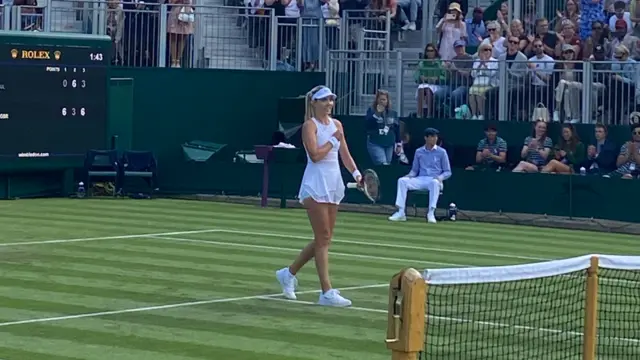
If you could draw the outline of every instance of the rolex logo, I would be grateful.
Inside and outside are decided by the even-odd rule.
[[[11,52],[11,57],[14,59],[16,59],[18,55],[18,50],[16,49],[12,49]]]
[[[55,60],[60,60],[61,56],[61,52],[60,51],[56,51],[55,50],[54,55]]]

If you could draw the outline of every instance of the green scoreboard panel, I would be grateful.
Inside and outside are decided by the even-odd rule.
[[[73,34],[0,31],[0,157],[39,157],[84,155],[88,149],[102,149],[106,147],[108,74],[110,63],[112,42],[109,37]]]

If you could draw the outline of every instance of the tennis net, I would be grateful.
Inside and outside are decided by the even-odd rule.
[[[427,284],[425,344],[419,359],[432,360],[506,359],[511,360],[549,359],[593,359],[596,354],[598,359],[640,359],[640,257],[626,256],[588,255],[579,257],[524,265],[426,270],[423,275]]]

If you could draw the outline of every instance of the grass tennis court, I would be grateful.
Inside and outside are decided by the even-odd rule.
[[[333,284],[355,303],[351,310],[311,306],[307,303],[317,301],[317,280],[312,265],[299,274],[299,303],[281,301],[274,271],[288,264],[312,233],[303,210],[262,209],[254,206],[175,200],[82,200],[48,199],[0,202],[0,360],[69,360],[74,359],[161,360],[218,359],[222,360],[367,359],[391,359],[385,347],[387,284],[391,276],[403,267],[425,268],[517,264],[594,253],[640,255],[638,241],[635,236],[461,222],[427,225],[421,217],[406,223],[390,223],[385,216],[348,213],[340,213],[332,251]]]

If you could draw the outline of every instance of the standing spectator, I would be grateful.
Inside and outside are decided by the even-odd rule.
[[[392,160],[393,153],[399,154],[402,148],[402,143],[400,137],[398,113],[391,109],[391,104],[388,92],[383,90],[378,90],[373,104],[367,111],[365,118],[367,130],[367,148],[371,159],[374,165],[389,165]]]
[[[122,6],[118,0],[107,0],[106,19],[105,21],[106,25],[106,34],[111,37],[112,45],[112,57],[111,62],[115,65],[121,65],[123,60],[123,43],[122,45],[123,32],[125,24],[125,15]]]
[[[467,35],[466,23],[465,23],[459,3],[451,3],[447,14],[442,18],[439,21],[436,25],[436,29],[440,35],[440,44],[439,51],[441,59],[447,61],[452,59],[455,55],[454,49],[453,45],[455,41],[466,39]]]
[[[484,38],[488,36],[487,30],[484,23],[483,16],[483,11],[481,7],[476,7],[473,11],[472,17],[470,19],[466,19],[467,39],[467,44],[470,46],[476,47],[482,42]]]
[[[320,56],[319,31],[319,23],[323,20],[322,5],[328,2],[328,0],[297,0],[297,3],[300,9],[303,25],[302,30],[302,60],[304,64],[304,69],[310,71],[314,71],[317,67]]]
[[[582,64],[575,62],[575,50],[573,46],[565,44],[562,49],[563,62],[556,62],[553,77],[553,84],[555,91],[555,103],[553,115],[553,121],[560,121],[561,117],[560,109],[564,109],[565,120],[574,123],[580,122],[581,112],[580,106],[581,96],[581,92],[583,87],[582,80]]]
[[[423,60],[419,61],[418,68],[415,73],[414,78],[418,86],[416,94],[417,100],[417,113],[418,117],[422,117],[426,106],[427,109],[427,116],[432,117],[435,112],[434,94],[439,91],[446,91],[445,85],[446,77],[446,71],[444,68],[438,52],[434,44],[427,44],[423,54]]]
[[[28,31],[42,31],[42,8],[38,6],[37,0],[14,0],[13,5],[21,7],[21,20],[20,22],[21,30]]]
[[[553,95],[552,88],[550,85],[555,65],[555,60],[544,52],[542,41],[536,38],[533,42],[533,50],[535,55],[528,60],[532,67],[531,72],[531,87],[525,88],[525,93],[522,97],[527,100],[527,113],[531,105],[535,105],[541,103],[548,108],[553,105]]]
[[[507,66],[505,82],[507,86],[503,89],[496,87],[491,89],[486,93],[489,107],[489,116],[497,116],[498,111],[499,91],[506,91],[508,104],[507,117],[512,116],[516,109],[523,107],[524,103],[523,99],[518,99],[517,94],[522,92],[529,84],[530,79],[528,70],[529,66],[527,57],[519,50],[520,40],[514,36],[508,38],[507,52],[501,55],[498,59],[499,66]],[[507,119],[499,119],[502,120],[509,120]]]
[[[611,140],[607,139],[608,133],[606,126],[601,123],[597,123],[594,130],[595,138],[593,142],[587,147],[587,159],[580,165],[583,167],[590,173],[595,174],[608,174],[616,169],[616,158],[618,150],[615,143]]]
[[[491,89],[498,86],[498,80],[499,64],[496,59],[491,56],[492,52],[492,48],[490,44],[482,43],[478,49],[478,59],[474,62],[471,73],[473,79],[473,83],[468,92],[469,96],[469,105],[471,114],[473,120],[484,120],[484,112],[485,107],[486,93]]]
[[[553,146],[552,140],[547,135],[547,123],[538,119],[534,124],[534,127],[532,135],[525,138],[523,147],[521,151],[521,156],[523,160],[513,169],[513,172],[521,172],[534,173],[539,172],[542,167],[547,164],[550,153]]]
[[[580,24],[580,29],[579,33],[582,40],[587,39],[592,33],[591,24],[596,21],[605,22],[604,9],[604,0],[580,0],[581,17]]]
[[[136,0],[133,2],[124,2],[123,6],[125,10],[135,10],[128,13],[131,15],[125,17],[124,38],[123,44],[124,50],[124,59],[123,63],[127,66],[131,66],[150,67],[157,66],[158,50],[158,5],[151,0],[147,0],[147,3]]]
[[[541,173],[547,173],[570,174],[574,172],[576,167],[583,162],[585,155],[585,150],[584,145],[577,134],[573,125],[569,124],[564,124],[562,128],[562,133],[554,152],[555,159],[553,159],[541,169]]]
[[[480,140],[477,146],[476,159],[476,164],[472,166],[468,166],[465,170],[491,170],[495,171],[500,170],[501,166],[505,164],[507,153],[507,142],[497,135],[497,129],[495,125],[491,124],[486,126],[485,131],[485,137]]]
[[[610,175],[620,176],[624,179],[631,179],[638,176],[638,171],[640,171],[640,124],[637,123],[631,126],[631,131],[632,139],[624,144],[621,148],[616,163],[618,168]]]
[[[187,39],[194,31],[194,21],[195,23],[194,11],[191,0],[169,0],[169,4],[171,4],[167,22],[167,30],[169,38],[169,49],[170,53],[171,67],[181,67],[181,61]]]

